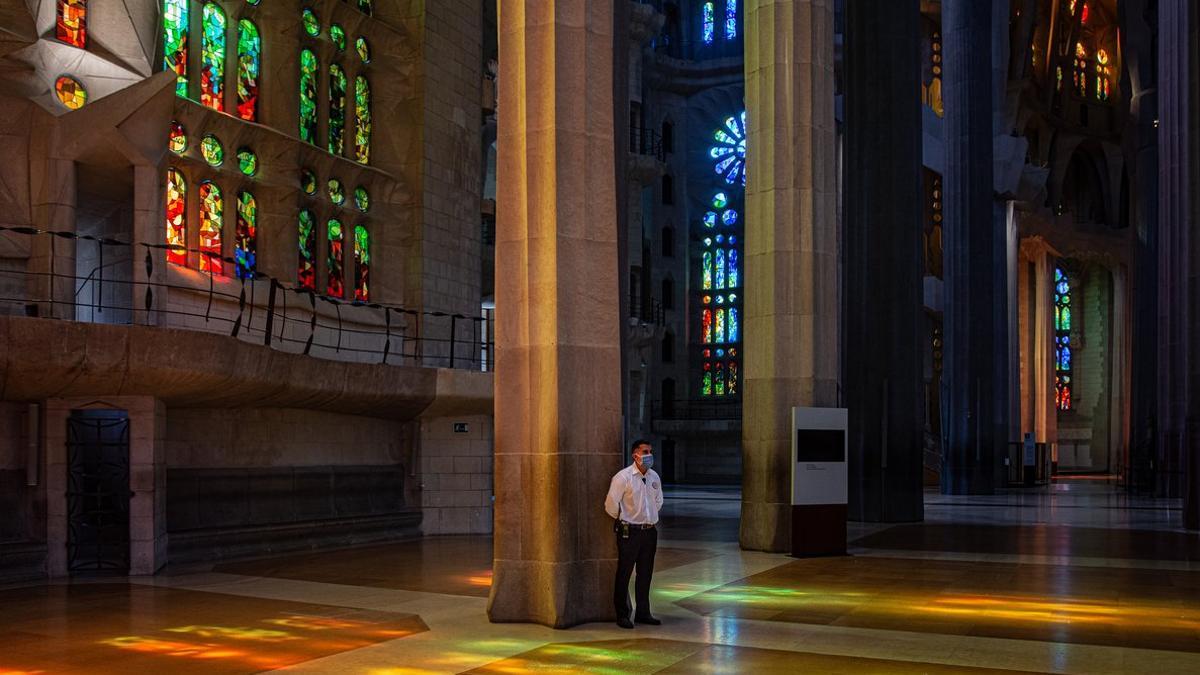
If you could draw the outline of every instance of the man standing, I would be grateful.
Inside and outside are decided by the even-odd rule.
[[[636,608],[635,619],[638,623],[660,626],[661,622],[650,614],[649,592],[657,543],[657,531],[655,527],[663,501],[662,487],[659,475],[652,470],[653,458],[651,445],[642,439],[632,443],[633,464],[613,475],[605,503],[606,512],[616,520],[614,528],[617,535],[618,561],[614,591],[614,602],[618,625],[623,628],[632,629],[628,588],[631,575],[636,564],[637,579],[635,585]]]

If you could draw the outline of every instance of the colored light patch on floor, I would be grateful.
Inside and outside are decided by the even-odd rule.
[[[213,571],[240,575],[281,578],[306,581],[483,597],[489,596],[492,580],[492,539],[488,537],[442,537],[366,548],[288,556],[264,560],[218,565]],[[713,554],[704,550],[660,547],[656,554],[655,570],[659,572],[711,558]]]
[[[828,655],[767,649],[655,639],[628,639],[550,644],[468,671],[473,674],[495,675],[516,673],[573,672],[609,675],[662,673],[798,673],[815,672],[831,674],[852,673],[885,673],[902,675],[912,673],[973,673],[981,675],[1012,674],[1019,671],[1001,670]]]
[[[677,600],[678,605],[704,615],[848,627],[1156,649],[1200,653],[1200,573],[967,562],[847,557],[795,561],[724,586]]]
[[[99,583],[0,590],[0,603],[6,610],[0,618],[0,672],[90,672],[250,673],[286,667],[326,656],[408,636],[429,630],[419,617],[412,615],[121,583]]]

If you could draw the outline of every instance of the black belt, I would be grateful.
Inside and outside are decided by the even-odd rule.
[[[640,524],[630,523],[626,521],[621,521],[622,525],[627,525],[633,529],[637,529],[646,530],[655,528],[655,524]]]

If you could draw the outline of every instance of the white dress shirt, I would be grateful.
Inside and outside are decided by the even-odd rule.
[[[656,472],[650,469],[643,475],[634,463],[615,474],[612,478],[605,502],[605,508],[610,517],[634,524],[657,524],[659,517],[659,511],[663,504],[663,496],[661,480]]]

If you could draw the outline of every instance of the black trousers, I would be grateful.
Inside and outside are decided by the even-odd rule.
[[[635,584],[636,612],[637,618],[651,615],[649,596],[657,543],[657,529],[635,529],[630,527],[628,540],[617,534],[618,560],[614,590],[614,606],[618,618],[629,618],[631,611],[628,590],[630,578],[636,566],[637,575]]]

